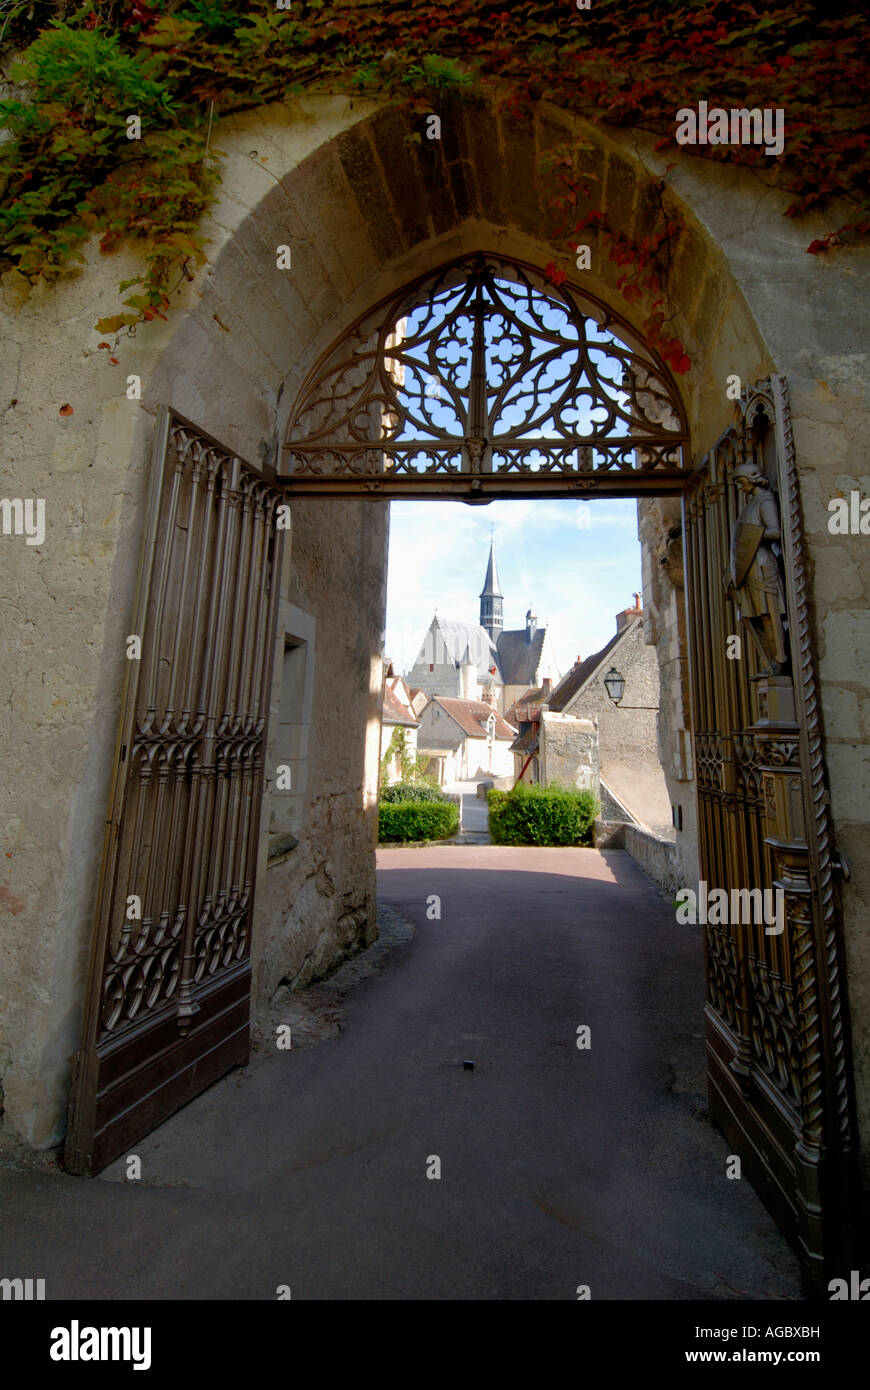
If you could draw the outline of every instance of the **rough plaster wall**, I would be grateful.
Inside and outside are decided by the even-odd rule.
[[[330,99],[281,104],[221,123],[221,148],[227,151],[219,204],[209,219],[211,267],[183,292],[170,324],[151,324],[123,346],[123,368],[110,369],[92,326],[98,315],[115,311],[117,281],[138,273],[135,247],[103,259],[91,249],[89,266],[34,292],[14,273],[3,278],[7,324],[0,340],[4,433],[4,495],[47,497],[49,534],[42,548],[3,536],[7,600],[0,611],[2,649],[15,655],[4,671],[8,741],[21,752],[3,785],[4,894],[0,896],[2,1000],[9,1058],[4,1079],[10,1123],[34,1143],[48,1143],[62,1127],[67,1057],[75,1048],[117,705],[124,617],[129,610],[141,522],[140,502],[152,412],[165,399],[253,461],[269,457],[303,371],[355,315],[411,277],[460,252],[488,248],[536,262],[574,263],[553,244],[547,200],[557,188],[537,171],[540,151],[569,142],[577,171],[594,177],[591,201],[636,239],[650,226],[653,210],[635,175],[642,166],[661,171],[666,160],[644,134],[593,131],[557,109],[541,105],[532,121],[511,124],[483,105],[451,110],[440,141],[409,145],[401,115]],[[697,456],[710,446],[731,417],[723,382],[733,372],[750,382],[775,368],[789,376],[811,562],[817,575],[815,606],[835,826],[853,872],[843,897],[859,1099],[865,1134],[870,1136],[870,943],[865,925],[870,894],[870,811],[868,805],[870,666],[866,538],[828,535],[826,502],[835,491],[870,485],[863,445],[869,425],[864,383],[870,346],[858,291],[866,282],[867,252],[808,257],[805,244],[837,223],[837,211],[792,223],[782,217],[784,198],[738,167],[682,160],[670,180],[688,218],[674,260],[675,325],[697,366],[680,384]],[[597,254],[583,284],[639,322],[643,310],[624,306],[614,285],[620,268]],[[294,275],[274,274],[274,247],[293,243]],[[125,373],[142,374],[142,406],[123,400]],[[69,401],[75,415],[60,419],[59,406]]]
[[[308,744],[305,805],[298,844],[283,862],[261,871],[258,882],[258,944],[255,965],[255,1006],[261,1013],[282,981],[299,988],[334,968],[346,954],[376,939],[374,846],[377,825],[376,788],[379,734],[380,650],[385,608],[388,507],[382,502],[323,499],[292,504],[292,533],[285,579],[289,602],[315,618],[314,697]]]
[[[6,1124],[36,1146],[52,1144],[63,1134],[70,1059],[78,1043],[128,626],[133,603],[154,412],[165,400],[255,463],[270,456],[276,434],[275,411],[296,351],[307,348],[317,314],[340,305],[349,285],[310,271],[301,285],[316,286],[309,306],[282,283],[258,290],[251,266],[234,281],[236,247],[215,280],[218,250],[271,192],[272,237],[279,242],[291,211],[273,176],[252,158],[249,128],[240,120],[234,134],[228,128],[224,196],[211,222],[213,263],[195,286],[185,286],[170,322],[149,325],[121,344],[122,367],[111,367],[93,325],[99,316],[117,310],[117,281],[137,275],[141,262],[134,246],[103,258],[90,246],[88,267],[31,290],[16,272],[4,274],[0,369],[4,496],[46,498],[46,543],[26,547],[22,538],[2,537],[4,578],[0,638],[13,659],[3,671],[4,738],[22,753],[2,780],[0,826],[4,869],[0,895],[0,1055]],[[285,173],[323,141],[366,113],[341,101],[284,107],[268,120]],[[126,374],[141,375],[142,403],[125,399]],[[299,270],[309,269],[300,243]]]
[[[690,738],[691,712],[686,636],[681,509],[679,499],[657,498],[638,501],[638,532],[642,550],[644,598],[643,632],[645,641],[654,645],[659,665],[659,712],[657,724],[658,756],[671,804],[682,809],[682,830],[676,829],[672,865],[684,886],[698,882],[697,811]]]

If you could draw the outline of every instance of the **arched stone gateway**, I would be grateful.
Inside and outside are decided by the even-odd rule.
[[[10,551],[10,569],[46,668],[64,671],[64,688],[12,712],[11,739],[29,753],[8,783],[16,877],[3,902],[13,928],[4,1086],[8,1122],[35,1145],[58,1140],[83,999],[89,1000],[73,1088],[67,1166],[91,1172],[247,1052],[249,996],[258,1008],[282,981],[310,978],[368,937],[373,901],[371,762],[386,548],[386,510],[376,491],[324,503],[302,495],[300,413],[336,345],[377,307],[461,263],[520,267],[543,295],[542,267],[555,260],[578,307],[605,306],[633,358],[611,383],[618,406],[658,374],[671,414],[625,410],[625,450],[616,469],[578,450],[602,448],[588,428],[570,439],[574,459],[545,474],[564,491],[618,473],[618,489],[645,495],[640,511],[651,624],[661,660],[665,771],[685,814],[681,848],[686,884],[783,891],[785,931],[708,919],[708,1038],[713,1109],[758,1187],[802,1252],[811,1283],[847,1269],[858,1127],[870,1132],[870,957],[860,923],[870,886],[870,817],[863,792],[861,701],[870,697],[862,537],[830,533],[826,499],[862,488],[858,441],[867,434],[859,364],[867,346],[852,294],[860,252],[826,266],[803,252],[812,230],[782,221],[778,196],[727,166],[679,169],[674,183],[686,224],[675,240],[672,274],[675,328],[696,366],[677,382],[644,350],[636,308],[619,309],[618,269],[599,251],[581,274],[553,246],[541,151],[566,146],[613,223],[637,241],[653,221],[644,174],[658,159],[642,136],[611,138],[543,105],[530,122],[505,121],[487,106],[458,107],[442,123],[442,141],[419,141],[397,111],[324,99],[273,107],[225,123],[223,194],[211,218],[212,258],[204,278],[186,289],[171,323],[140,329],[121,366],[142,379],[142,401],[127,399],[89,332],[134,255],[127,251],[19,304],[11,343],[18,375],[13,431],[21,431],[8,490],[47,498],[47,545]],[[287,859],[293,824],[268,819],[276,755],[286,725],[289,766],[304,741],[332,747],[308,796],[305,839]],[[495,438],[470,390],[460,447],[486,493]],[[326,706],[352,684],[353,752],[304,693],[316,646]],[[282,718],[280,674],[303,650],[297,714]],[[281,556],[276,507],[288,504],[293,525]],[[142,637],[142,663],[126,660],[128,635]],[[726,639],[741,636],[745,661],[728,661]],[[846,977],[853,1009],[851,1055],[845,1004]],[[684,449],[681,461],[648,450]],[[682,527],[686,566],[674,552]],[[725,389],[738,376],[739,404]]]

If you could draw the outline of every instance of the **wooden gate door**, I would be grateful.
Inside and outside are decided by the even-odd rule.
[[[251,925],[277,592],[276,503],[281,496],[258,472],[164,407],[157,423],[135,616],[129,631],[127,672],[97,904],[82,1048],[75,1059],[65,1166],[73,1173],[94,1174],[225,1072],[248,1059]]]
[[[727,899],[710,906],[705,932],[708,1081],[711,1112],[749,1177],[801,1256],[808,1286],[819,1291],[833,1274],[848,1276],[850,1217],[854,1215],[854,1142],[843,971],[828,795],[825,784],[814,651],[810,624],[800,503],[785,381],[774,376],[743,397],[737,422],[707,455],[684,498],[686,589],[699,824],[700,875],[709,902],[713,889],[726,889]],[[767,901],[739,893],[734,890],[768,890]]]

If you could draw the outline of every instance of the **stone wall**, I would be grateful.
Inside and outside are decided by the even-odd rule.
[[[645,872],[669,895],[674,896],[679,889],[687,884],[681,872],[675,844],[660,838],[637,826],[626,824],[624,831],[624,847]]]
[[[380,636],[384,624],[388,506],[380,502],[324,499],[293,503],[289,551],[285,556],[282,579],[287,606],[286,630],[279,610],[278,659],[285,645],[285,630],[298,637],[299,613],[310,615],[311,644],[308,676],[313,688],[310,726],[290,762],[300,804],[292,832],[299,844],[279,856],[268,856],[275,846],[274,825],[264,824],[258,877],[254,958],[254,1008],[260,1015],[282,982],[298,988],[331,971],[348,954],[376,938],[374,845],[377,837],[377,786],[380,734],[379,702],[381,681]],[[274,787],[275,742],[281,735],[281,661],[276,658],[265,795],[273,807],[280,798]]]
[[[660,701],[659,670],[656,649],[648,644],[641,619],[633,617],[626,625],[622,638],[589,682],[567,708],[570,712],[595,721],[598,729],[601,776],[634,817],[658,833],[669,833],[671,822],[669,791],[663,776],[657,739],[658,707]],[[619,708],[612,702],[603,681],[612,664],[625,678],[624,696]]]
[[[542,785],[557,783],[579,790],[592,790],[597,799],[599,795],[599,744],[598,733],[593,721],[542,709],[540,723],[539,760]]]
[[[659,709],[656,732],[657,754],[672,806],[678,807],[683,827],[674,829],[674,858],[686,884],[698,882],[697,815],[691,736],[691,719],[683,563],[681,507],[678,499],[655,498],[638,501],[638,536],[641,543],[644,598],[643,631],[645,641],[655,648],[659,669]]]

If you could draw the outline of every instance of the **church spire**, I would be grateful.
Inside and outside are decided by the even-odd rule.
[[[483,589],[480,595],[480,625],[488,634],[491,640],[496,642],[503,628],[503,596],[500,590],[494,553],[494,539],[491,538],[490,552]]]

